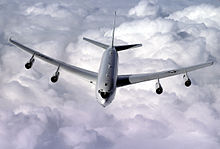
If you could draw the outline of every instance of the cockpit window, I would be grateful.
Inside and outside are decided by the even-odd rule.
[[[105,99],[109,97],[110,95],[110,93],[106,92],[100,92],[101,97]]]

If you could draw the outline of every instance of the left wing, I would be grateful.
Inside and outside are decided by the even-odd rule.
[[[146,81],[157,79],[168,77],[180,74],[182,74],[199,69],[213,65],[213,62],[209,62],[205,63],[188,67],[178,69],[174,69],[172,70],[159,72],[153,73],[138,74],[124,75],[119,75],[117,79],[117,87],[125,86],[126,85],[133,84]]]
[[[104,49],[106,49],[110,46],[105,44],[104,44],[100,42],[87,38],[83,37],[83,40],[87,41],[95,45]]]
[[[9,37],[9,42],[21,49],[31,54],[33,54],[33,56],[40,58],[40,59],[45,61],[49,63],[64,69],[73,73],[86,79],[90,81],[90,83],[95,83],[97,79],[98,74],[95,72],[94,72],[81,68],[68,64],[65,63],[59,60],[54,59],[39,52],[29,48],[15,41],[10,38]]]

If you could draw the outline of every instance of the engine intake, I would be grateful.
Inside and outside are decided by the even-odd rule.
[[[55,75],[51,77],[51,82],[55,83],[56,82],[58,81],[59,77],[59,72],[55,72],[57,73]]]
[[[191,81],[186,73],[185,75],[184,73],[183,78],[185,82],[185,86],[188,87],[191,85]]]
[[[157,94],[161,94],[163,91],[163,89],[158,79],[158,82],[156,84],[156,92]]]
[[[55,75],[51,77],[51,82],[53,82],[53,83],[57,82],[59,78],[59,73],[60,75],[59,70],[60,66],[58,66],[57,71],[56,69]]]
[[[25,66],[26,69],[30,69],[32,66],[35,60],[36,59],[32,58],[29,60],[30,61],[26,63]]]

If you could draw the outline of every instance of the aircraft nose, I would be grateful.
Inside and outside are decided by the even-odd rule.
[[[105,99],[101,99],[100,103],[103,105],[107,102],[106,101]]]
[[[101,104],[105,109],[106,105],[104,104]]]
[[[99,103],[104,107],[105,107],[109,104],[108,103],[106,99],[103,99],[99,100]]]
[[[108,92],[99,91],[100,94],[103,99],[108,99],[111,94],[112,93]]]

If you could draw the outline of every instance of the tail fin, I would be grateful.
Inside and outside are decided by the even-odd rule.
[[[114,47],[114,39],[115,31],[116,17],[116,12],[115,10],[114,23],[113,21],[113,26],[112,39],[112,47]]]
[[[112,41],[111,46],[114,47],[115,47],[116,51],[121,51],[133,48],[141,47],[143,45],[141,44],[136,44],[128,45],[124,45],[114,46],[115,29],[116,21],[116,10],[115,13],[113,25],[112,37]],[[90,39],[84,37],[83,39],[95,45],[104,49],[106,49],[110,47],[110,45],[104,44],[100,42]]]
[[[128,49],[133,48],[141,47],[143,45],[141,44],[136,44],[128,45],[114,46],[114,41],[115,31],[116,19],[117,15],[116,17],[116,10],[115,13],[113,25],[112,40],[112,45],[110,46],[115,47],[116,51],[120,51]]]

